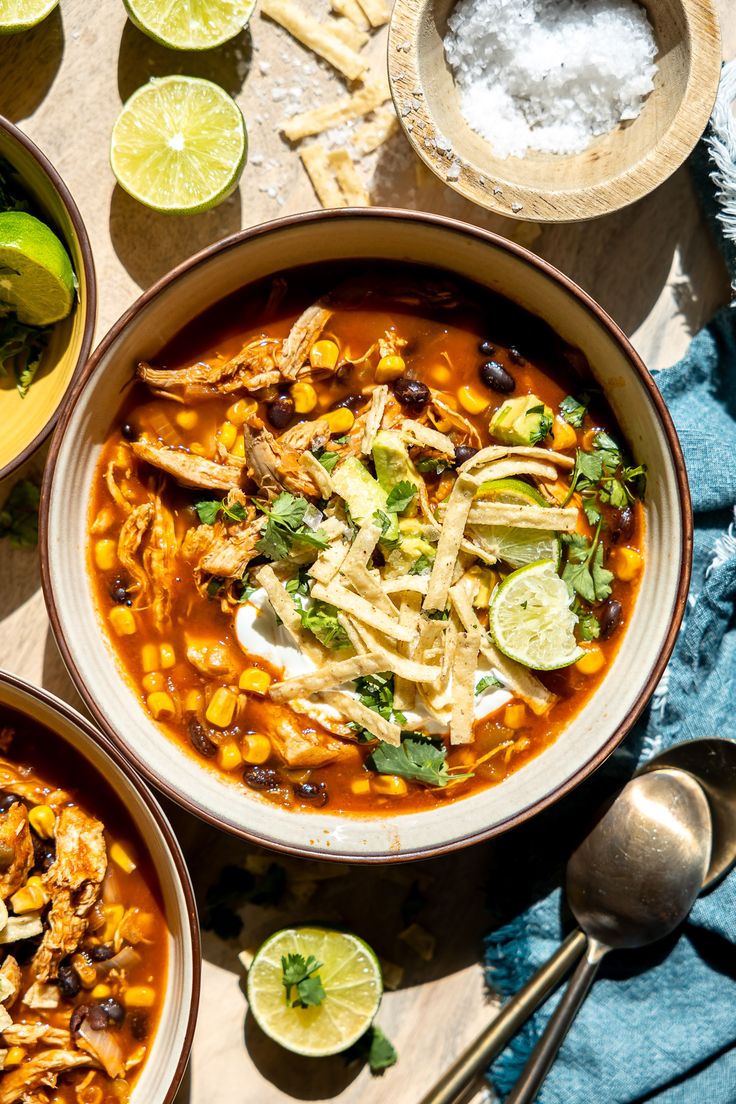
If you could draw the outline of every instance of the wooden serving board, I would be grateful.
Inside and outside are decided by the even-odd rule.
[[[98,339],[146,286],[196,250],[242,227],[318,206],[297,154],[277,133],[285,102],[298,96],[301,110],[344,93],[340,79],[312,65],[311,56],[276,26],[255,13],[249,31],[233,43],[200,56],[173,53],[155,45],[127,22],[121,0],[61,0],[60,8],[34,31],[0,40],[0,112],[21,126],[52,160],[75,196],[92,241],[99,285]],[[386,996],[378,1021],[399,1049],[400,1063],[380,1078],[346,1067],[340,1059],[318,1062],[294,1059],[264,1040],[247,1015],[236,942],[226,942],[205,931],[202,999],[190,1070],[177,1104],[270,1104],[290,1100],[414,1104],[437,1077],[494,1013],[481,973],[482,936],[489,922],[485,906],[493,844],[401,870],[357,869],[318,885],[310,899],[274,911],[248,906],[244,941],[250,944],[277,927],[295,920],[342,919],[370,939],[382,955],[407,967],[401,989]],[[606,308],[627,333],[651,368],[667,366],[681,356],[691,337],[729,295],[725,272],[700,216],[686,168],[655,193],[627,210],[592,223],[546,228],[531,246],[574,278]],[[248,122],[251,160],[237,192],[216,210],[193,218],[168,219],[138,205],[116,186],[108,165],[109,132],[124,100],[151,76],[180,71],[215,79],[237,98]],[[0,544],[0,665],[82,707],[58,655],[44,609],[36,551],[15,549]],[[433,180],[417,180],[413,159],[402,154],[379,167],[376,188],[382,202],[444,212],[512,235],[516,224],[482,213]],[[247,848],[169,805],[200,899],[222,864],[243,862]],[[418,920],[438,938],[436,956],[427,964],[396,938],[402,926],[401,903],[413,878],[419,879],[427,900]],[[720,0],[724,56],[736,56],[736,9],[731,0]],[[296,880],[315,881],[309,869],[296,864]],[[384,31],[369,48],[379,55],[384,46]],[[27,470],[40,470],[44,455],[38,455]]]

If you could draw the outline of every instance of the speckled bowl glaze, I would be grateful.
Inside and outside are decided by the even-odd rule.
[[[120,753],[108,744],[97,730],[68,704],[6,672],[0,670],[0,724],[5,709],[13,709],[53,732],[62,746],[71,747],[113,788],[145,842],[159,883],[163,907],[169,931],[166,995],[149,1055],[131,1094],[130,1104],[171,1104],[186,1069],[198,1010],[201,960],[200,936],[194,894],[184,858],[170,826],[157,802]]]
[[[370,862],[392,861],[440,853],[502,832],[552,803],[590,774],[619,743],[641,712],[665,667],[681,620],[689,578],[692,532],[690,503],[682,454],[669,416],[652,378],[620,330],[592,299],[550,265],[517,245],[480,229],[433,215],[376,208],[306,213],[267,224],[225,239],[180,266],[143,295],[112,329],[95,352],[65,411],[52,447],[42,495],[42,566],[44,591],[55,635],[74,681],[100,726],[138,771],[181,805],[221,828],[270,847],[306,856]],[[91,483],[100,450],[138,359],[150,360],[188,320],[245,284],[305,263],[349,259],[428,264],[473,280],[512,299],[550,323],[563,339],[585,352],[598,383],[605,392],[638,462],[647,463],[650,474],[645,567],[638,602],[615,660],[602,686],[553,745],[499,786],[433,810],[389,817],[335,815],[328,811],[291,813],[228,781],[170,741],[151,720],[120,668],[98,620],[86,567],[87,515]]]

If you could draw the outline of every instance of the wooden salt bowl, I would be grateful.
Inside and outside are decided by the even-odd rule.
[[[583,153],[562,155],[529,150],[525,156],[502,159],[495,155],[492,146],[468,126],[460,111],[459,97],[444,54],[443,39],[455,0],[396,0],[390,27],[388,64],[392,93],[398,116],[414,150],[434,173],[464,197],[493,212],[523,220],[562,222],[598,217],[636,201],[664,182],[686,160],[705,128],[717,93],[721,62],[720,36],[714,0],[643,0],[659,47],[655,85],[638,117],[595,139]]]

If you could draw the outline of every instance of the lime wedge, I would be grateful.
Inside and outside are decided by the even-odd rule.
[[[59,0],[3,0],[0,4],[0,34],[10,34],[24,31],[36,25],[46,18],[58,5]]]
[[[537,670],[551,670],[567,666],[577,661],[585,653],[578,647],[574,633],[577,617],[570,608],[572,600],[565,582],[558,576],[555,562],[547,560],[531,564],[513,572],[496,588],[489,607],[489,627],[495,643],[504,654],[527,667]]]
[[[248,971],[247,994],[250,1010],[261,1029],[278,1044],[297,1054],[314,1057],[333,1055],[349,1048],[369,1027],[379,1007],[383,989],[380,965],[374,952],[363,940],[349,933],[322,928],[300,927],[278,931],[260,946]],[[305,962],[311,954],[321,964],[317,972],[326,995],[320,1004],[307,1007],[293,1007],[287,998],[283,980],[282,959],[294,954],[303,956]]]
[[[238,184],[246,160],[247,138],[244,120],[239,108],[222,88],[207,80],[185,76],[168,76],[152,80],[134,93],[126,103],[113,128],[111,143],[111,166],[119,184],[138,201],[160,212],[176,214],[197,213],[210,209],[226,198]]]
[[[139,29],[164,46],[180,50],[203,50],[218,47],[232,38],[245,28],[255,7],[255,0],[172,0],[124,0],[128,16]]]
[[[64,245],[50,228],[34,216],[22,211],[0,212],[0,303],[16,313],[19,320],[25,324],[43,326],[58,321],[69,314],[73,306],[75,293],[75,279],[70,259]]]
[[[545,530],[495,525],[497,526],[474,526],[474,530],[481,539],[485,548],[503,562],[514,568],[522,567],[541,560],[552,560],[557,568],[561,558],[561,543],[555,532]],[[522,505],[548,506],[547,500],[536,489],[520,480],[509,478],[481,483],[475,497]]]

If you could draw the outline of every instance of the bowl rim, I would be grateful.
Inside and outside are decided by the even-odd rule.
[[[433,9],[435,0],[395,0],[389,25],[387,60],[391,97],[404,134],[416,156],[447,186],[469,201],[486,210],[514,220],[555,224],[578,222],[603,217],[630,206],[661,186],[686,161],[705,129],[717,95],[722,63],[722,40],[716,0],[679,0],[691,46],[684,92],[673,117],[663,133],[637,162],[616,172],[610,179],[596,184],[560,189],[548,189],[522,184],[466,159],[453,148],[446,154],[425,144],[426,135],[438,132],[433,113],[428,112],[420,61],[420,26],[428,9]],[[712,36],[697,32],[692,25],[699,19],[709,20]],[[456,179],[448,179],[447,172],[455,161],[462,171]],[[620,194],[623,183],[631,194]]]
[[[72,706],[61,698],[7,670],[0,668],[0,686],[7,686],[43,703],[51,712],[59,715],[79,730],[110,758],[131,784],[153,818],[163,838],[170,856],[186,902],[186,924],[181,926],[188,932],[192,955],[192,995],[182,1047],[170,1086],[160,1104],[172,1104],[185,1073],[189,1060],[199,1009],[201,982],[202,947],[197,907],[189,870],[180,845],[168,820],[156,797],[148,788],[145,782],[126,760],[124,755],[89,721]],[[58,733],[54,733],[61,740],[65,739]]]
[[[524,822],[565,796],[598,768],[626,736],[647,705],[672,653],[686,606],[692,565],[693,527],[692,507],[683,453],[670,413],[653,378],[622,330],[589,294],[547,261],[522,246],[478,226],[433,213],[386,207],[347,208],[296,213],[242,230],[208,246],[164,275],[129,307],[98,344],[67,401],[52,441],[41,490],[39,543],[42,587],[50,622],[58,648],[78,692],[103,733],[153,786],[187,811],[215,827],[254,844],[299,857],[369,864],[391,863],[444,854],[500,834]],[[359,851],[336,854],[328,847],[292,845],[215,816],[154,772],[142,756],[129,747],[109,723],[88,689],[63,632],[51,584],[49,514],[57,458],[75,406],[108,349],[140,311],[183,275],[212,258],[260,237],[312,222],[328,225],[355,218],[363,220],[401,220],[435,227],[462,236],[471,236],[495,248],[511,254],[562,286],[618,343],[647,392],[661,423],[672,461],[678,492],[682,527],[679,576],[672,617],[664,644],[627,716],[604,743],[561,786],[495,824],[444,843],[385,855]]]
[[[15,457],[0,468],[0,482],[12,474],[33,455],[48,437],[59,420],[62,410],[90,355],[97,318],[97,290],[96,273],[90,240],[79,209],[70,191],[58,171],[39,147],[17,126],[4,116],[0,114],[0,131],[5,131],[34,158],[58,194],[69,216],[79,247],[85,279],[85,303],[78,302],[77,309],[84,309],[84,320],[82,338],[76,362],[66,388],[53,412],[43,427],[35,436]]]

